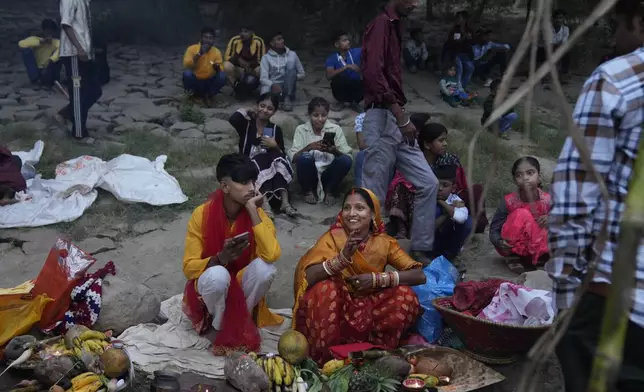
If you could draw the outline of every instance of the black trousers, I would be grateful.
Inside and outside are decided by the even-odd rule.
[[[102,94],[102,88],[96,72],[95,65],[93,61],[84,62],[79,60],[76,55],[71,57],[61,57],[66,71],[70,103],[61,113],[72,122],[72,136],[79,139],[89,136],[86,126],[87,117],[90,109],[98,100]]]
[[[363,100],[364,96],[364,92],[363,81],[360,79],[354,79],[339,75],[338,75],[331,80],[331,87],[333,96],[338,102],[347,103],[359,102]]]
[[[596,294],[588,293],[583,297],[567,331],[557,347],[556,352],[564,375],[566,392],[586,392],[588,383],[591,373],[598,342],[606,299]],[[618,377],[617,392],[644,392],[644,329],[629,321],[626,339],[624,345],[623,362]]]

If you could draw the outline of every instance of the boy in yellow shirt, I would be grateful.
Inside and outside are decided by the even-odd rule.
[[[185,90],[200,98],[209,99],[219,93],[226,81],[226,77],[223,71],[223,59],[220,51],[214,46],[215,33],[213,29],[209,27],[204,27],[201,32],[201,39],[199,43],[189,46],[184,55],[183,63],[185,70],[183,74],[183,82]]]
[[[59,60],[59,52],[60,40],[53,38],[57,33],[58,29],[57,23],[50,19],[44,19],[41,24],[42,36],[31,36],[23,40],[19,41],[19,46],[27,72],[29,78],[32,83],[39,83],[47,87],[52,87],[55,81],[59,80],[61,68],[61,63]]]

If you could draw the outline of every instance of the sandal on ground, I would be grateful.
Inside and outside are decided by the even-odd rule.
[[[313,193],[309,192],[303,196],[304,202],[306,202],[308,204],[313,204],[311,205],[317,204],[317,199],[314,195]]]
[[[287,206],[282,206],[280,210],[281,213],[283,213],[292,218],[296,218],[300,215],[299,214],[296,209],[289,204],[285,205]]]

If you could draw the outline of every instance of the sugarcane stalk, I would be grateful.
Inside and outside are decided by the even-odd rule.
[[[610,289],[605,308],[597,351],[594,361],[588,388],[588,392],[605,392],[614,388],[623,357],[623,352],[632,301],[634,278],[636,273],[638,248],[644,235],[644,156],[640,156],[634,163],[634,173],[630,183],[625,209],[620,226],[620,232],[617,250],[614,258]],[[644,139],[639,144],[639,151],[644,151]]]

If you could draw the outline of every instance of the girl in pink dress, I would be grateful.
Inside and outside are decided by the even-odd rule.
[[[541,189],[541,180],[540,165],[537,159],[533,157],[523,157],[516,161],[512,168],[512,174],[518,190],[505,196],[497,210],[490,226],[490,239],[499,254],[503,256],[518,256],[523,260],[534,265],[546,261],[548,254],[547,231],[548,214],[551,204],[550,195]]]

